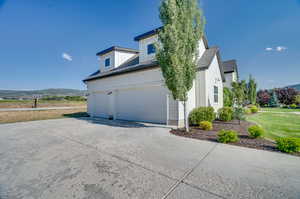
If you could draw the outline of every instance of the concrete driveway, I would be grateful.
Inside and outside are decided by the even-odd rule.
[[[293,156],[195,140],[175,136],[168,133],[169,129],[149,125],[120,122],[114,122],[102,120],[97,121],[80,119],[60,119],[52,120],[0,125],[0,198],[45,198],[50,199],[75,198],[107,199],[118,198],[122,199],[131,198],[166,198],[170,199],[229,198],[300,198],[300,158]]]

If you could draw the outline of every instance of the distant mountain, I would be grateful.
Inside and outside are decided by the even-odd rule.
[[[6,97],[13,98],[30,98],[34,96],[84,96],[86,95],[86,91],[85,90],[67,89],[45,89],[43,90],[0,90],[0,97],[2,98]]]
[[[300,93],[300,84],[295,84],[297,85],[286,86],[289,88],[293,88],[299,91]]]

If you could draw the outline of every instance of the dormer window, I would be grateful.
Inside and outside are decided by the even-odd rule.
[[[156,51],[155,45],[152,43],[153,44],[149,44],[147,47],[147,53],[148,55],[151,54],[155,53]]]
[[[109,67],[110,65],[110,58],[106,58],[108,59],[105,59],[105,67]]]

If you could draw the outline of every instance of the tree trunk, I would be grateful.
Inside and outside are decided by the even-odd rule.
[[[189,124],[188,120],[187,111],[186,101],[184,101],[184,120],[186,132],[189,132]]]

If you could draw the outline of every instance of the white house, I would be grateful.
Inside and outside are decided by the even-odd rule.
[[[159,28],[138,36],[133,39],[139,43],[139,50],[124,48],[115,46],[97,53],[99,57],[100,63],[99,70],[82,81],[87,85],[88,93],[88,112],[91,117],[101,117],[113,119],[150,122],[182,126],[184,118],[184,111],[182,102],[175,101],[165,85],[161,70],[155,58],[155,44],[158,40]],[[218,47],[209,47],[206,39],[204,36],[199,42],[199,57],[196,77],[193,88],[189,91],[188,96],[187,108],[189,113],[194,107],[205,106],[212,106],[216,110],[223,107],[223,84],[225,81],[225,77]]]
[[[239,77],[238,75],[237,64],[236,60],[230,60],[223,62],[223,66],[225,78],[224,86],[228,88],[232,88],[231,84],[234,82],[238,81]]]

